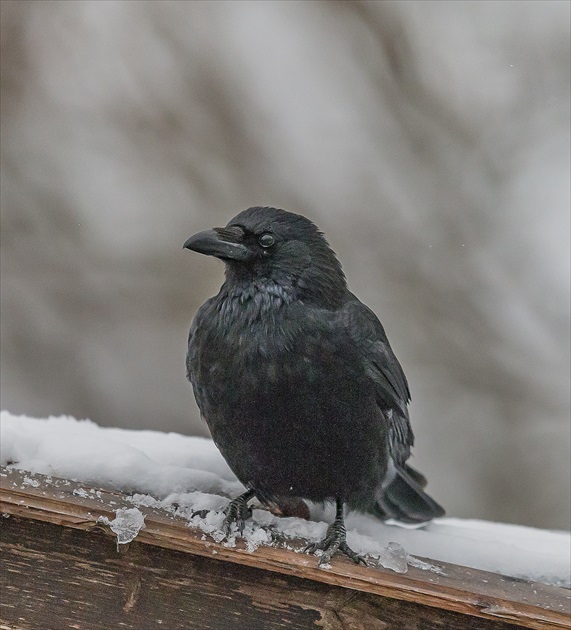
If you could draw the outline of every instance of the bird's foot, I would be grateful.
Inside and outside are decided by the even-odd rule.
[[[248,505],[248,500],[255,494],[251,491],[247,491],[229,503],[224,512],[225,516],[222,526],[222,529],[227,539],[230,535],[232,530],[232,525],[235,524],[238,534],[242,536],[245,525],[245,521],[252,516],[252,510]]]
[[[345,554],[356,563],[367,566],[367,562],[365,558],[352,550],[346,542],[346,530],[343,521],[336,520],[328,529],[325,538],[321,541],[317,543],[313,543],[304,548],[304,553],[314,553],[319,550],[323,552],[320,557],[319,564],[319,568],[329,564],[333,555],[338,551]]]

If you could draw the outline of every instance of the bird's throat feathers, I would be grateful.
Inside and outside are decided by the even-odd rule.
[[[344,273],[333,251],[324,243],[323,251],[315,250],[308,252],[304,246],[282,252],[287,255],[287,260],[260,261],[259,265],[226,264],[226,281],[221,290],[221,295],[230,298],[237,298],[245,305],[255,305],[262,309],[274,309],[296,302],[328,309],[335,309],[341,306],[346,299],[348,290]]]
[[[242,318],[247,315],[251,319],[258,319],[267,314],[274,313],[295,300],[294,292],[271,281],[258,280],[247,284],[231,284],[227,282],[223,285],[219,294],[220,310],[221,314],[229,316]]]

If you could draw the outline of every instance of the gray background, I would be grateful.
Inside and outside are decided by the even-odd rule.
[[[180,249],[193,232],[224,223],[248,205],[269,204],[309,215],[325,232],[344,264],[351,288],[379,314],[409,378],[413,395],[411,412],[417,439],[414,464],[429,476],[431,493],[454,515],[560,528],[570,526],[569,370],[569,2],[103,2],[75,2],[2,2],[1,150],[2,154],[2,408],[32,415],[71,414],[107,425],[207,434],[184,378],[185,336],[194,311],[222,282],[222,264]]]

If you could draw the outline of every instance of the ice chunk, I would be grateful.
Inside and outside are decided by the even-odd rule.
[[[392,570],[398,573],[406,573],[408,569],[407,556],[405,549],[400,544],[393,542],[389,542],[386,548],[380,553],[378,562],[385,568]]]
[[[110,520],[106,517],[100,517],[97,521],[108,525],[117,537],[117,547],[129,543],[138,535],[139,531],[145,527],[144,516],[138,508],[121,508],[116,510],[114,519]]]
[[[27,476],[25,476],[23,480],[22,485],[23,486],[39,487],[40,483],[38,481]]]
[[[411,555],[407,555],[407,559],[408,565],[419,569],[432,572],[438,575],[446,576],[446,573],[438,566],[421,560]]]
[[[147,494],[136,493],[131,496],[125,497],[128,501],[138,506],[148,507],[155,508],[161,507],[161,502],[152,496]]]

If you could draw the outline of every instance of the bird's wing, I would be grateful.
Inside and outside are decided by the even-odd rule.
[[[204,407],[203,402],[202,389],[199,384],[199,380],[197,372],[198,366],[196,360],[199,350],[199,344],[200,342],[196,333],[207,312],[209,311],[214,298],[210,298],[198,309],[192,322],[189,333],[186,360],[186,369],[187,379],[191,382],[197,404],[202,414],[204,413]]]
[[[376,315],[353,295],[341,310],[340,315],[345,329],[359,350],[364,362],[365,370],[374,383],[378,405],[382,410],[389,426],[389,447],[392,458],[399,465],[403,466],[410,455],[410,448],[413,444],[414,438],[409,419],[407,405],[410,400],[410,392],[404,372],[392,350],[382,325]]]

